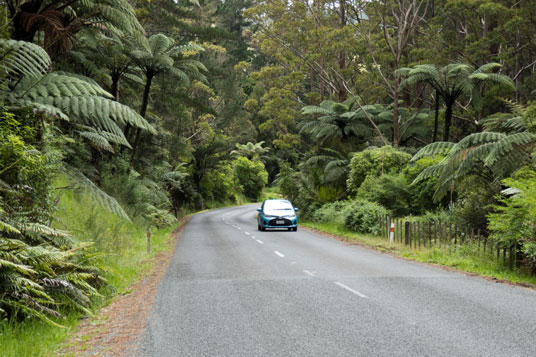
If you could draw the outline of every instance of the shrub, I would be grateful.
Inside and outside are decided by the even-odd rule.
[[[389,213],[389,211],[377,203],[358,199],[350,202],[343,212],[344,216],[344,223],[347,228],[360,233],[377,235],[381,234],[380,222],[378,217]]]
[[[334,222],[341,225],[344,225],[345,216],[344,216],[343,212],[351,201],[338,201],[336,202],[328,203],[323,205],[312,214],[312,218],[315,222],[326,223],[330,222]]]
[[[402,174],[409,185],[409,189],[412,196],[412,201],[411,214],[419,214],[436,209],[440,205],[447,206],[448,204],[449,197],[445,196],[440,202],[435,202],[433,197],[438,185],[438,177],[429,177],[414,184],[413,182],[420,173],[426,168],[438,163],[443,159],[440,157],[424,157],[409,164],[402,170]]]
[[[251,160],[245,157],[239,157],[233,161],[234,176],[239,185],[242,187],[244,195],[250,199],[257,200],[260,196],[261,193],[267,182],[268,177],[268,173],[266,172],[264,164],[258,160]]]
[[[221,202],[236,202],[237,199],[236,194],[236,189],[237,183],[234,176],[232,167],[228,164],[218,166],[217,168],[207,172],[203,177],[200,183],[200,190],[202,195],[209,200]]]
[[[384,146],[384,147],[365,150],[361,152],[354,154],[350,162],[350,171],[349,178],[347,182],[349,192],[356,192],[368,175],[376,177],[386,173],[399,173],[411,159],[411,155],[401,151],[397,150],[390,146]]]
[[[457,199],[454,205],[454,213],[455,221],[460,224],[482,229],[486,229],[487,225],[487,215],[494,210],[493,205],[497,204],[497,200],[496,195],[500,194],[501,186],[497,183],[490,183],[476,176],[468,176],[464,180],[457,193]]]
[[[536,272],[536,172],[530,170],[529,174],[521,178],[509,178],[502,182],[512,188],[516,193],[510,197],[502,197],[499,199],[500,203],[494,206],[496,213],[492,213],[488,215],[491,237],[500,245],[504,247],[509,247],[513,245],[519,246],[526,257],[527,261],[533,272]]]
[[[414,198],[409,185],[403,175],[397,174],[385,174],[378,177],[368,176],[357,191],[357,197],[370,201],[376,202],[392,211],[395,216],[404,216],[412,213]]]

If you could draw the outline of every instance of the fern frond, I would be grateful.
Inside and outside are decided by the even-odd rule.
[[[413,162],[418,160],[424,157],[430,156],[443,155],[447,155],[452,149],[455,145],[455,143],[449,142],[436,142],[426,146],[421,149],[415,154],[411,160]]]
[[[332,114],[331,110],[316,106],[306,106],[302,108],[302,114],[315,114],[330,115]]]
[[[24,77],[39,78],[49,71],[51,66],[51,61],[48,55],[44,49],[37,45],[29,42],[10,40],[0,39],[0,69],[8,78],[17,79]]]
[[[443,172],[445,168],[445,164],[440,163],[426,168],[418,175],[412,183],[413,184],[415,184],[428,178],[440,176]]]
[[[72,179],[74,184],[78,185],[78,187],[96,199],[97,202],[104,208],[111,212],[117,216],[130,221],[130,219],[119,203],[112,197],[103,191],[77,169],[64,165],[64,172]]]
[[[499,160],[517,147],[525,146],[528,144],[536,145],[536,135],[528,132],[523,132],[506,136],[497,142],[495,148],[490,152],[488,156],[485,160],[485,164],[488,166],[492,166]]]

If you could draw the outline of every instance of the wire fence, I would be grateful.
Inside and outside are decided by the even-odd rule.
[[[518,266],[518,251],[516,245],[505,246],[490,238],[488,232],[467,226],[434,220],[420,221],[412,221],[405,218],[393,218],[388,215],[377,217],[381,228],[381,235],[389,240],[392,233],[394,241],[411,248],[430,248],[434,247],[450,249],[463,248],[474,251],[478,255],[494,256],[498,261],[502,261],[503,264],[512,268]]]

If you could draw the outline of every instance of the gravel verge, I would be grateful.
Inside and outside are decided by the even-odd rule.
[[[142,354],[138,344],[145,330],[147,321],[157,292],[157,287],[164,276],[177,245],[181,233],[190,217],[186,217],[181,220],[180,227],[172,233],[169,243],[171,247],[167,251],[161,252],[147,261],[152,263],[152,269],[150,273],[126,289],[124,294],[118,297],[111,303],[102,309],[96,317],[83,320],[79,325],[74,335],[66,342],[58,354],[64,356],[138,356]]]

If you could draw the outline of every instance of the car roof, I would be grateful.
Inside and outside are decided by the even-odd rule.
[[[280,204],[282,204],[286,206],[288,205],[292,206],[291,202],[289,200],[283,199],[268,199],[264,201],[264,205],[272,206]]]

